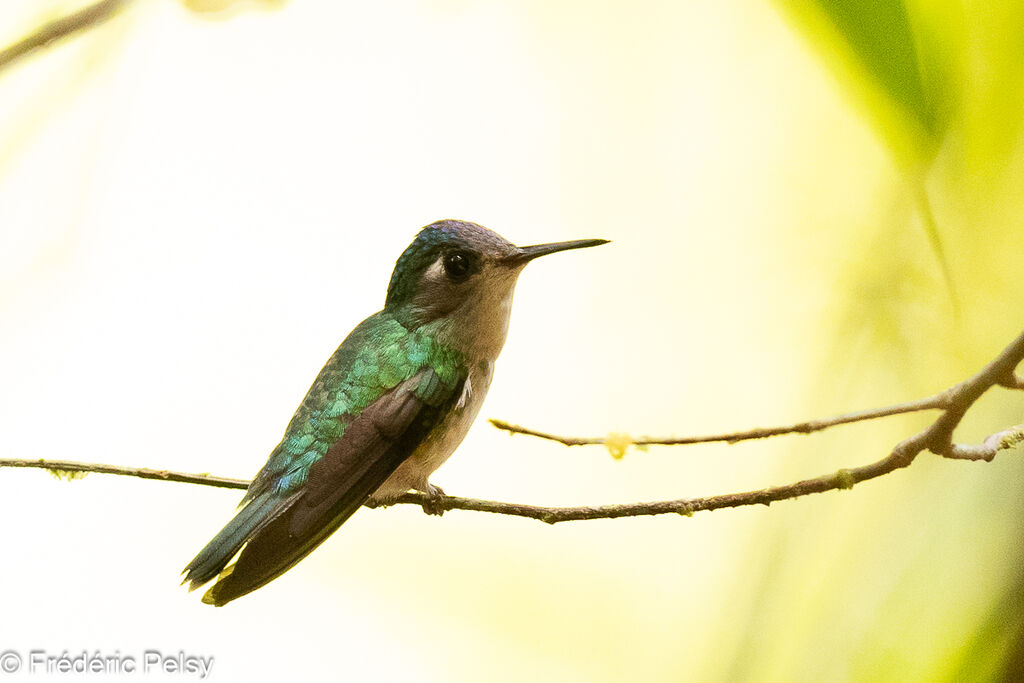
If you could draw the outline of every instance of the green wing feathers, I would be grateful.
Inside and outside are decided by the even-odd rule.
[[[220,574],[218,581],[203,600],[220,606],[261,586],[280,575],[308,554],[359,508],[431,432],[459,397],[467,374],[462,356],[422,334],[410,332],[383,311],[361,323],[340,346],[319,374],[267,462],[254,479],[235,518],[196,557],[184,571],[192,589]],[[241,549],[236,564],[224,568]]]
[[[311,466],[325,455],[330,446],[343,436],[353,417],[387,392],[426,368],[434,372],[423,380],[428,386],[417,387],[417,395],[430,403],[444,400],[444,394],[463,378],[465,364],[461,355],[424,334],[409,331],[387,314],[382,312],[367,319],[356,328],[335,352],[321,371],[288,426],[285,435],[249,488],[245,499],[251,499],[271,488],[283,494],[300,489],[305,482]]]

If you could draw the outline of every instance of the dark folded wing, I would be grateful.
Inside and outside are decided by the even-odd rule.
[[[442,419],[461,392],[464,379],[452,386],[439,381],[433,370],[428,367],[403,382],[366,407],[349,423],[342,437],[331,446],[323,457],[311,466],[307,480],[301,492],[290,498],[285,507],[257,529],[245,544],[235,564],[227,568],[203,598],[204,602],[222,605],[264,585],[294,565],[322,542],[359,508],[416,448]]]

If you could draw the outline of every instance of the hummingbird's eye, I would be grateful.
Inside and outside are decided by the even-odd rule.
[[[452,282],[459,283],[464,281],[469,277],[471,264],[469,258],[465,253],[459,252],[452,252],[444,255],[442,263],[446,274]]]

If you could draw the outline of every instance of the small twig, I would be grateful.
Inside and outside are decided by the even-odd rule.
[[[0,51],[0,72],[9,67],[17,61],[37,50],[48,46],[62,39],[100,24],[111,18],[124,6],[127,0],[101,0],[96,3],[71,14],[41,26],[30,35]]]
[[[596,445],[609,445],[610,440],[636,446],[664,445],[669,446],[719,442],[734,443],[789,434],[809,434],[836,426],[902,414],[931,410],[942,410],[946,413],[962,413],[957,404],[965,411],[978,397],[964,403],[963,398],[971,391],[983,386],[982,392],[993,386],[1001,386],[1009,389],[1024,390],[1024,377],[1014,372],[1016,364],[1011,364],[1016,357],[1018,365],[1024,353],[1024,332],[989,367],[970,380],[928,397],[903,403],[787,425],[761,428],[718,434],[681,437],[625,437],[616,434],[604,437],[579,437],[554,434],[492,418],[488,421],[495,427],[511,434],[520,434],[557,442],[567,446]],[[1006,359],[996,369],[988,370],[1006,355]],[[984,373],[984,381],[979,384],[974,382]]]
[[[953,444],[944,452],[939,454],[944,457],[954,459],[991,461],[998,451],[1013,448],[1024,440],[1024,424],[1014,426],[989,436],[980,444],[973,445]]]
[[[454,510],[477,511],[531,518],[551,524],[569,521],[655,515],[670,513],[691,516],[694,512],[775,502],[832,490],[849,489],[858,483],[881,476],[909,465],[925,449],[947,458],[990,461],[998,451],[1012,448],[1024,441],[1024,424],[1011,427],[992,435],[976,446],[951,443],[953,432],[969,408],[990,388],[997,385],[1023,389],[1014,369],[1024,360],[1024,332],[979,373],[944,392],[923,400],[801,425],[822,425],[819,429],[847,422],[918,410],[940,408],[944,411],[926,429],[896,445],[887,457],[864,466],[847,469],[790,484],[751,491],[700,498],[580,507],[548,507],[446,496],[433,497],[422,493],[405,493],[396,503],[417,505],[432,513]],[[0,467],[26,467],[47,469],[59,474],[65,472],[96,472],[244,490],[249,484],[243,480],[142,468],[130,468],[111,465],[51,460],[0,459]],[[740,435],[754,432],[736,432]]]
[[[136,468],[114,465],[61,460],[27,459],[0,459],[0,467],[45,469],[58,474],[65,472],[92,473],[108,474],[183,483],[196,484],[214,487],[241,489],[246,489],[249,485],[250,481],[216,476],[208,474],[197,474],[145,468]]]
[[[943,392],[920,400],[874,409],[845,414],[823,419],[806,421],[788,425],[760,428],[728,433],[682,437],[655,437],[643,436],[629,439],[629,444],[637,446],[664,445],[686,445],[703,443],[724,442],[731,444],[749,440],[760,439],[789,434],[809,434],[835,426],[902,414],[930,410],[946,409],[949,405],[949,392]],[[489,419],[490,423],[497,428],[513,434],[523,434],[557,442],[568,446],[591,445],[605,445],[609,437],[577,437],[557,435],[536,430],[497,419]]]

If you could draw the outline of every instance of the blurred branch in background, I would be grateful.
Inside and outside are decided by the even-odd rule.
[[[128,0],[102,0],[69,15],[43,25],[30,35],[0,51],[0,73],[21,59],[37,50],[45,48],[63,39],[101,24],[111,18],[126,5]]]
[[[396,503],[421,505],[425,512],[436,514],[455,509],[525,517],[553,524],[558,522],[654,515],[673,513],[690,516],[693,512],[776,502],[827,491],[852,488],[857,483],[878,477],[908,466],[924,449],[950,459],[991,461],[999,451],[1012,448],[1024,441],[1024,424],[1013,426],[991,435],[979,444],[958,444],[953,442],[953,433],[967,412],[986,391],[996,385],[1015,390],[1024,389],[1024,378],[1016,373],[1016,368],[1024,359],[1024,331],[976,375],[932,397],[909,403],[781,428],[748,431],[727,435],[646,442],[683,444],[704,441],[732,441],[819,430],[845,423],[928,409],[942,409],[941,413],[929,427],[897,444],[888,456],[873,463],[786,485],[733,494],[667,501],[575,507],[547,507],[408,492]],[[213,476],[69,461],[46,460],[0,459],[0,467],[43,468],[59,476],[74,478],[77,474],[95,472],[245,490],[250,482]],[[552,436],[519,428],[518,432],[548,438]],[[608,443],[591,439],[588,443]]]

